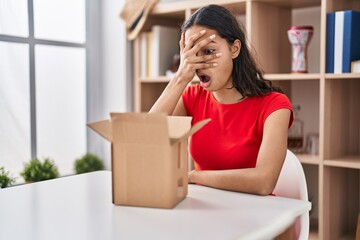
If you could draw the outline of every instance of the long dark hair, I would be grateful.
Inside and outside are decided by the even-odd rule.
[[[195,25],[203,26],[209,28],[218,32],[219,36],[227,40],[228,44],[233,44],[236,39],[239,39],[241,43],[241,48],[240,53],[233,61],[233,68],[232,75],[233,87],[237,89],[241,93],[243,97],[258,96],[266,95],[273,91],[282,92],[280,88],[274,87],[271,84],[269,80],[264,79],[263,74],[258,68],[254,58],[250,52],[246,40],[245,32],[242,27],[231,13],[231,12],[222,6],[214,5],[208,5],[197,10],[188,20],[183,23],[182,30],[184,33],[191,27]]]

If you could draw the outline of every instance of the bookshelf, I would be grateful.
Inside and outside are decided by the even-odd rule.
[[[311,239],[354,239],[357,225],[357,218],[360,208],[360,73],[331,74],[325,73],[326,59],[326,13],[343,10],[353,10],[360,11],[360,1],[354,0],[223,0],[206,1],[197,0],[165,3],[159,3],[154,9],[144,27],[143,31],[150,31],[152,26],[161,25],[179,27],[188,16],[198,8],[207,4],[219,4],[228,8],[239,17],[244,25],[248,34],[249,42],[256,51],[256,55],[261,67],[265,73],[265,77],[283,88],[291,100],[300,103],[305,123],[309,123],[309,131],[319,132],[319,155],[297,154],[303,165],[313,206],[310,225]],[[170,79],[164,76],[144,77],[140,76],[140,41],[138,37],[134,42],[134,96],[135,112],[147,112],[164,89]],[[291,25],[313,25],[315,30],[309,51],[309,74],[290,74],[291,64],[291,49],[286,32]],[[308,14],[308,17],[295,17],[299,14]]]

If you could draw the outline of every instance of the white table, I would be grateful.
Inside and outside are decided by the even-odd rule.
[[[0,189],[0,239],[9,240],[52,240],[59,239],[63,240],[72,239],[76,240],[139,239],[192,239],[270,239],[282,232],[290,226],[296,217],[311,209],[310,202],[271,196],[260,196],[220,190],[196,185],[189,185],[188,197],[173,209],[162,209],[122,206],[114,206],[111,201],[111,171],[101,171],[91,173],[76,175],[52,180]]]

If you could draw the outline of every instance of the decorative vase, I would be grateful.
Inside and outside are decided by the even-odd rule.
[[[313,33],[313,27],[311,26],[293,26],[287,31],[289,40],[292,45],[292,72],[295,73],[306,73],[308,72],[307,65],[307,48],[312,37]]]

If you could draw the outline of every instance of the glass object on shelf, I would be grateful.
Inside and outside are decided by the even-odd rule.
[[[313,155],[317,155],[318,154],[319,142],[319,134],[317,133],[309,133],[308,135],[307,133],[306,144],[306,153]]]
[[[292,26],[288,31],[288,37],[290,42],[292,46],[292,72],[295,73],[306,73],[308,72],[307,65],[307,48],[313,35],[313,27],[311,26]]]
[[[300,105],[294,105],[293,108],[294,116],[294,120],[292,125],[289,130],[288,135],[288,147],[292,152],[297,153],[302,153],[303,151],[303,143],[304,137],[303,130],[304,124],[302,120],[298,117],[300,109]]]

